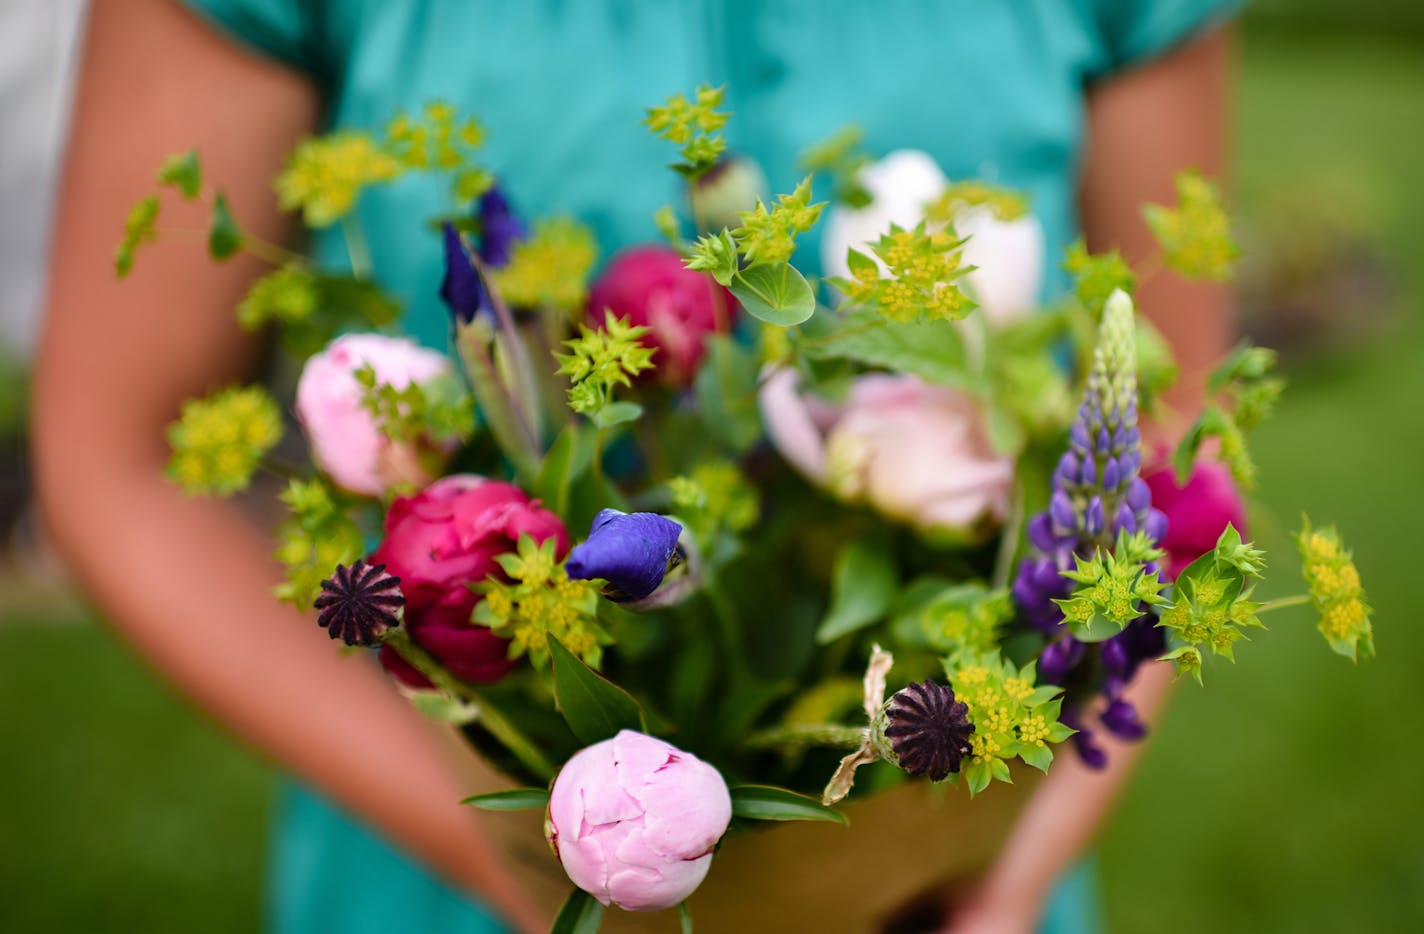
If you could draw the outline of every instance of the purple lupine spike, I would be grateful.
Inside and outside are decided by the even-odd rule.
[[[1147,728],[1142,722],[1135,707],[1127,700],[1115,700],[1110,703],[1098,719],[1107,730],[1120,738],[1133,741],[1142,739],[1147,734]]]
[[[1085,645],[1070,635],[1066,635],[1057,641],[1046,646],[1040,657],[1038,671],[1040,676],[1045,683],[1060,685],[1064,684],[1072,670],[1081,661],[1085,651]]]
[[[1120,487],[1121,471],[1119,461],[1115,458],[1110,457],[1105,463],[1103,469],[1101,483],[1104,490],[1116,490]]]

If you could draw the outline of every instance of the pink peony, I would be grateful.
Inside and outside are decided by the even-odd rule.
[[[944,387],[931,385],[912,375],[867,374],[856,379],[843,406],[835,407],[799,393],[794,372],[783,370],[770,375],[759,398],[769,435],[782,454],[807,477],[848,501],[866,500],[883,513],[927,531],[973,536],[987,522],[1000,523],[1006,514],[1014,470],[1013,459],[997,453],[989,442],[984,413],[972,396]]]
[[[549,802],[546,833],[571,881],[606,905],[613,904],[630,912],[670,908],[687,898],[706,877],[716,843],[726,831],[732,815],[728,788],[717,769],[661,740],[625,729],[614,737],[585,748],[570,758],[554,781]]]
[[[480,597],[466,586],[502,573],[495,557],[515,549],[520,535],[527,534],[539,542],[556,538],[560,558],[568,549],[568,534],[557,516],[541,507],[516,486],[471,475],[454,475],[440,480],[414,496],[395,498],[385,518],[385,537],[369,559],[372,564],[385,564],[388,572],[397,576],[406,599],[404,621],[411,637],[460,679],[478,683],[496,681],[514,666],[507,656],[507,642],[486,628],[470,623],[471,612]],[[428,681],[388,648],[382,647],[381,661],[394,676],[414,687],[428,687]]]
[[[400,482],[428,483],[419,454],[404,445],[394,444],[379,431],[370,413],[361,406],[362,391],[354,372],[369,363],[380,381],[401,389],[413,382],[424,382],[450,372],[448,358],[405,339],[373,334],[349,334],[337,338],[306,362],[297,386],[296,412],[309,441],[314,460],[336,484],[354,493],[375,497]]]
[[[1198,461],[1185,487],[1178,486],[1174,470],[1167,467],[1143,476],[1151,492],[1152,505],[1163,512],[1168,519],[1167,532],[1160,545],[1168,552],[1168,572],[1174,580],[1192,561],[1214,548],[1218,538],[1229,522],[1245,536],[1244,506],[1227,468],[1215,461]]]
[[[681,255],[667,246],[641,246],[618,254],[590,289],[589,318],[597,326],[603,322],[605,309],[635,325],[651,328],[644,341],[659,351],[653,359],[658,376],[666,383],[682,386],[692,383],[705,352],[708,334],[728,331],[737,304],[729,292],[704,273],[685,269]]]

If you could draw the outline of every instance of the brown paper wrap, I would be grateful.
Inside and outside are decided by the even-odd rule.
[[[998,850],[1040,776],[1031,770],[1016,770],[1014,786],[995,783],[971,802],[966,790],[915,781],[883,793],[841,804],[850,826],[816,822],[761,822],[756,829],[727,838],[714,858],[707,878],[689,901],[698,934],[749,934],[753,932],[807,932],[856,934],[875,931],[900,908],[920,896],[983,870]],[[481,812],[482,821],[533,898],[553,917],[573,887],[543,838],[543,811],[515,812]],[[680,929],[676,910],[634,914],[610,907],[600,930],[609,934],[675,933]],[[452,733],[475,794],[514,787],[508,780],[480,760]]]

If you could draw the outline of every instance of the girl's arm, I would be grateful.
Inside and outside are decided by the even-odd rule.
[[[447,877],[532,931],[545,920],[520,895],[469,810],[456,802],[473,791],[457,780],[431,730],[370,664],[340,656],[309,617],[278,607],[270,593],[277,576],[269,542],[228,502],[186,498],[164,478],[164,428],[184,400],[240,378],[255,363],[255,342],[236,327],[232,310],[262,265],[245,257],[214,266],[203,251],[207,212],[165,197],[160,226],[194,230],[191,242],[165,240],[141,250],[131,278],[119,284],[112,273],[113,251],[129,207],[153,188],[154,172],[165,155],[198,145],[209,179],[220,180],[241,223],[258,236],[281,241],[286,227],[269,186],[286,151],[317,123],[317,96],[305,80],[227,45],[173,0],[100,0],[92,5],[72,132],[56,221],[47,320],[38,359],[33,420],[39,493],[54,539],[89,593],[132,643],[184,691],[249,741]]]
[[[1175,204],[1174,173],[1192,167],[1220,179],[1226,148],[1232,36],[1216,30],[1151,63],[1115,77],[1090,91],[1088,105],[1088,157],[1082,191],[1082,220],[1089,248],[1098,252],[1115,246],[1137,267],[1157,250],[1140,212],[1143,202]],[[1091,771],[1066,748],[1015,826],[999,859],[950,919],[949,932],[1008,934],[1033,931],[1054,883],[1093,838],[1131,770],[1137,753],[1136,744],[1117,742],[1104,731],[1098,731],[1111,763],[1104,772]],[[1140,281],[1136,301],[1172,345],[1180,370],[1179,382],[1167,399],[1173,415],[1155,428],[1157,439],[1173,443],[1198,408],[1207,374],[1229,348],[1232,332],[1229,291],[1221,285],[1186,281],[1164,270]],[[1144,665],[1128,695],[1149,719],[1164,699],[1171,676],[1168,664]]]

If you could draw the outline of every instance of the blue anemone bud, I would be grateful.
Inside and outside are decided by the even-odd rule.
[[[480,256],[488,268],[499,269],[508,264],[515,244],[527,237],[528,233],[525,223],[512,209],[507,199],[498,186],[492,186],[479,199],[477,209],[481,229]]]
[[[440,287],[440,297],[447,305],[456,323],[468,324],[481,314],[493,315],[493,307],[488,290],[480,273],[467,253],[460,234],[451,223],[447,222],[443,224],[445,260],[445,274]]]
[[[605,508],[594,519],[586,541],[572,549],[566,563],[566,571],[571,579],[603,579],[608,585],[605,595],[618,602],[643,600],[658,588],[678,554],[678,539],[682,529],[679,523],[654,513],[627,513]]]

